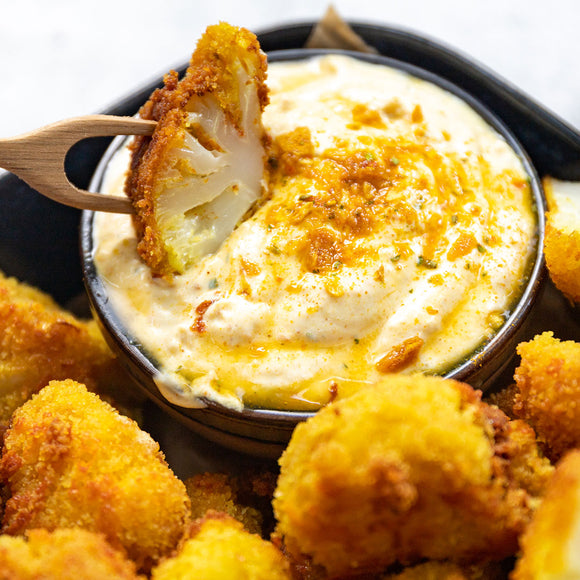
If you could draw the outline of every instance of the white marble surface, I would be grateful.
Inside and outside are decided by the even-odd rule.
[[[0,0],[2,15],[0,25],[0,137],[14,135],[66,117],[99,111],[129,92],[188,59],[198,37],[206,25],[223,20],[255,30],[290,21],[317,20],[328,6],[327,0],[214,0],[204,3],[191,0],[102,0],[89,2],[82,0]],[[467,54],[503,76],[580,129],[580,4],[575,0],[487,0],[483,2],[475,0],[335,0],[334,5],[345,19],[400,26],[428,35]]]

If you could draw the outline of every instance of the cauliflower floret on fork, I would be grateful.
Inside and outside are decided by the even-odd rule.
[[[132,160],[125,187],[135,209],[134,220],[139,241],[138,250],[142,258],[150,267],[154,275],[168,277],[181,273],[204,256],[217,250],[248,210],[261,198],[265,155],[264,144],[265,136],[260,115],[268,100],[266,83],[266,59],[254,34],[244,29],[221,23],[209,27],[200,39],[185,75],[180,81],[174,71],[166,75],[164,87],[155,91],[140,112],[140,117],[157,121],[158,125],[152,137],[136,137],[132,147]]]

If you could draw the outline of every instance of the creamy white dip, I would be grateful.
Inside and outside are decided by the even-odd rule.
[[[95,263],[106,284],[111,303],[129,329],[160,364],[159,387],[168,399],[185,406],[195,406],[205,396],[233,408],[248,406],[308,410],[356,390],[386,371],[445,373],[470,355],[499,329],[520,294],[535,241],[536,223],[528,177],[518,157],[506,142],[465,103],[440,88],[396,70],[339,56],[329,56],[302,62],[269,64],[270,100],[262,119],[273,140],[269,200],[229,236],[219,250],[171,281],[153,277],[137,254],[135,234],[129,216],[101,214],[94,217]],[[111,164],[105,179],[105,192],[122,194],[128,152],[122,150]]]

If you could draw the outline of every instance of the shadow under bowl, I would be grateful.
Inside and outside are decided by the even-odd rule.
[[[93,212],[84,212],[81,221],[81,260],[85,284],[93,311],[107,340],[134,380],[159,407],[205,438],[237,451],[257,456],[274,458],[279,456],[289,440],[296,425],[314,414],[310,412],[246,408],[240,411],[231,410],[208,399],[206,407],[199,409],[184,408],[171,403],[160,393],[153,378],[158,372],[156,365],[136,338],[130,332],[110,302],[107,291],[94,262]],[[482,348],[445,375],[483,390],[488,389],[512,362],[517,343],[528,338],[526,324],[538,299],[545,275],[543,257],[544,218],[545,204],[541,183],[526,153],[509,129],[488,109],[464,91],[443,78],[408,63],[377,55],[341,52],[366,61],[390,66],[437,85],[465,101],[505,139],[520,158],[529,177],[537,214],[538,230],[535,251],[531,259],[528,280],[519,300],[505,324]],[[338,51],[292,49],[268,53],[268,61],[293,61]],[[89,189],[99,191],[107,165],[120,144],[117,140],[110,147],[97,168]]]

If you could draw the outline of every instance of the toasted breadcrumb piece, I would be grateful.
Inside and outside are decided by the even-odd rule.
[[[517,552],[519,536],[528,524],[553,469],[547,460],[538,454],[532,430],[521,422],[512,422],[497,408],[480,402],[480,394],[467,385],[435,377],[389,375],[375,385],[341,401],[330,404],[297,428],[280,460],[281,471],[274,499],[274,511],[278,522],[277,533],[294,562],[304,560],[325,568],[330,577],[360,573],[378,573],[393,564],[411,565],[426,559],[449,560],[463,564],[502,560]]]
[[[74,526],[104,534],[114,548],[123,549],[139,568],[145,570],[176,547],[188,524],[190,507],[184,484],[177,479],[166,463],[157,443],[132,420],[123,416],[80,384],[68,380],[52,382],[14,413],[10,429],[6,432],[0,468],[0,479],[7,487],[10,496],[5,505],[2,533],[17,535],[36,528],[51,530]]]
[[[580,183],[560,181],[552,178],[545,178],[543,183],[548,203],[548,211],[546,215],[546,227],[544,249],[546,264],[551,278],[555,285],[571,302],[580,304]]]
[[[227,515],[216,512],[209,512],[204,518],[195,522],[192,527],[189,538],[184,541],[175,557],[167,559],[152,571],[152,580],[214,580],[220,578],[226,578],[234,580],[291,580],[289,565],[280,551],[271,543],[245,530],[241,523]]]
[[[510,580],[565,580],[580,578],[580,450],[573,450],[564,456],[558,464],[552,480],[549,485],[542,503],[534,515],[532,522],[525,532],[521,540],[522,552]]]
[[[528,342],[520,343],[516,350],[522,359],[514,374],[518,391],[514,397],[513,410],[515,415],[530,424],[535,431],[545,454],[553,461],[557,461],[567,450],[580,446],[580,343],[572,341],[561,341],[553,336],[553,332],[545,332]]]
[[[144,577],[136,575],[135,564],[120,551],[113,549],[105,539],[103,535],[76,528],[77,529],[60,529],[50,532],[41,529],[28,531],[24,537],[16,537],[5,535],[0,536],[0,580],[104,580],[144,580]]]
[[[51,297],[39,290],[17,280],[6,276],[0,272],[0,435],[4,432],[14,411],[34,394],[53,380],[73,379],[86,385],[89,390],[98,391],[113,403],[116,399],[124,412],[133,413],[141,399],[125,393],[135,390],[123,388],[131,383],[106,344],[94,321],[82,321],[60,307]]]

